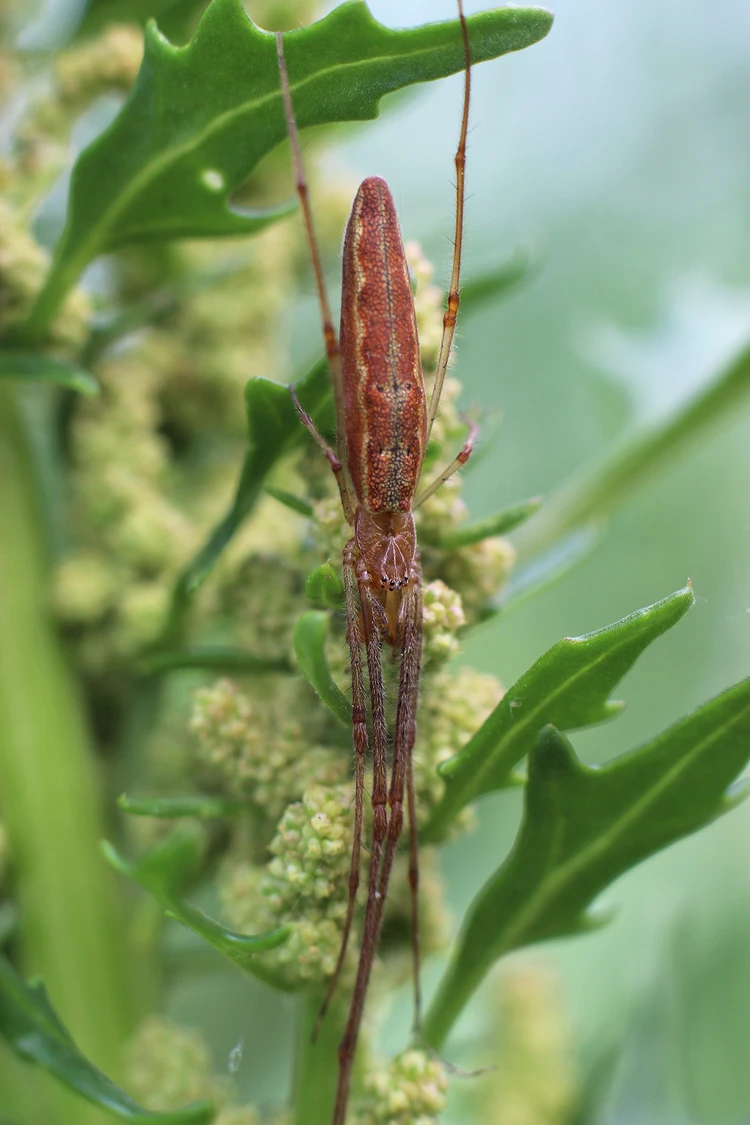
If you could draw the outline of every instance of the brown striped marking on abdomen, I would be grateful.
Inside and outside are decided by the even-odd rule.
[[[426,441],[426,404],[411,283],[393,199],[386,182],[377,176],[364,180],[355,197],[344,240],[341,326],[340,340],[343,375],[348,469],[359,503],[371,512],[409,511],[420,478]]]

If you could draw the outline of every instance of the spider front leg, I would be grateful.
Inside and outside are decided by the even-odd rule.
[[[316,442],[326,457],[336,480],[345,517],[349,524],[353,525],[355,508],[345,467],[337,454],[328,444],[317,428],[312,418],[303,408],[294,388],[291,384],[288,388],[296,411],[300,420]]]

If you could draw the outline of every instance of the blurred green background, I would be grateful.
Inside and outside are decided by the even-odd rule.
[[[553,33],[534,49],[475,70],[469,160],[465,277],[494,265],[519,244],[533,248],[540,268],[522,290],[460,326],[457,367],[470,401],[503,410],[503,430],[468,477],[466,494],[476,517],[534,493],[548,495],[575,470],[604,456],[618,437],[685,399],[750,337],[750,7],[745,0],[681,3],[671,0],[559,0]],[[612,888],[605,905],[615,916],[599,933],[532,952],[560,975],[582,1073],[616,1051],[602,1122],[665,1125],[697,1122],[736,1125],[750,1118],[750,808],[747,804],[718,824],[651,861]],[[614,518],[600,548],[556,585],[475,633],[466,645],[465,660],[510,682],[556,639],[601,626],[692,581],[699,601],[688,618],[647,652],[621,689],[628,709],[616,723],[573,738],[583,758],[596,763],[632,747],[719,690],[749,674],[750,592],[750,405],[635,495]],[[462,87],[456,78],[395,100],[380,118],[342,140],[338,160],[353,180],[374,172],[387,177],[396,198],[406,238],[420,238],[443,280],[448,278],[453,205],[452,168]],[[218,966],[217,973],[172,990],[168,1003],[173,1014],[208,1031],[219,1061],[241,1042],[240,1085],[258,1101],[276,1102],[290,1065],[293,1003]],[[456,919],[509,848],[519,818],[520,801],[512,792],[484,801],[477,832],[444,852],[450,903]],[[375,16],[392,27],[454,16],[454,0],[369,0]],[[492,1013],[494,992],[488,987],[469,1009],[451,1047],[451,1059],[471,1068]],[[50,0],[36,26],[44,31],[73,8],[67,0]],[[468,1081],[455,1080],[454,1121],[462,1120]],[[308,310],[303,310],[299,355],[310,355]],[[383,1034],[402,1024],[398,1010]],[[468,12],[488,6],[467,0]]]

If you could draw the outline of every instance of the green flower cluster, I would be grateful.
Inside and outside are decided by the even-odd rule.
[[[425,584],[423,591],[423,655],[425,665],[442,664],[456,656],[459,650],[458,633],[466,623],[460,594],[450,588],[440,578]]]
[[[144,1020],[129,1045],[126,1059],[127,1083],[134,1097],[150,1110],[164,1112],[181,1109],[192,1102],[206,1100],[221,1107],[213,1125],[261,1125],[261,1119],[252,1107],[228,1104],[232,1093],[231,1081],[216,1075],[209,1047],[199,1031],[182,1026],[166,1018],[152,1016]]]
[[[264,868],[242,861],[227,864],[221,886],[221,895],[225,913],[230,923],[243,932],[270,930],[282,921],[291,928],[291,936],[284,944],[264,956],[264,969],[287,989],[324,981],[332,974],[338,957],[346,906],[352,835],[352,814],[350,785],[317,785],[306,791],[301,801],[290,805],[282,816],[269,850],[272,858]]]
[[[6,198],[0,201],[0,295],[0,339],[11,337],[21,326],[29,314],[49,268],[49,256],[26,229],[25,217],[21,209]],[[45,342],[53,353],[61,358],[69,358],[79,350],[88,334],[91,313],[90,302],[80,289],[73,289],[47,331]]]
[[[439,670],[428,677],[427,688],[422,695],[418,712],[418,734],[413,757],[418,822],[421,827],[427,822],[442,796],[444,785],[437,772],[438,766],[460,751],[501,699],[504,690],[496,677],[478,672],[468,667],[462,667],[456,670]],[[471,807],[466,807],[458,816],[451,826],[452,835],[468,830],[474,825],[474,815]]]
[[[95,39],[60,54],[55,63],[54,72],[58,103],[64,112],[78,112],[100,95],[115,92],[128,93],[137,75],[143,56],[143,36],[140,29],[130,25],[112,23]]]
[[[300,710],[300,686],[297,681],[282,680],[251,696],[241,691],[234,682],[225,678],[195,692],[190,728],[198,735],[201,761],[209,766],[225,791],[234,796],[240,796],[265,819],[273,824],[292,801],[296,801],[313,782],[333,786],[342,780],[347,768],[346,755],[323,745],[311,745],[304,729]]]
[[[357,1125],[438,1125],[439,1115],[445,1107],[447,1088],[447,1079],[444,1064],[421,1050],[410,1049],[398,1056],[384,1068],[372,1071],[365,1078],[365,1094],[357,1115]]]
[[[559,982],[549,969],[528,961],[501,975],[499,982],[499,1004],[497,1008],[499,1026],[500,1052],[486,1082],[484,1119],[488,1125],[564,1125],[576,1119],[580,1090],[570,1049],[571,1037],[561,998]]]
[[[226,1100],[227,1089],[217,1080],[209,1048],[200,1032],[194,1029],[184,1027],[164,1017],[151,1016],[144,1020],[128,1047],[126,1062],[129,1086],[134,1096],[151,1110],[162,1111],[173,1110],[199,1100]]]

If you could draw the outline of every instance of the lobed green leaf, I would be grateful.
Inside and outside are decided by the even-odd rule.
[[[254,27],[238,0],[212,0],[189,44],[179,49],[168,42],[151,23],[147,29],[143,62],[134,88],[116,120],[80,156],[73,171],[67,221],[49,276],[30,319],[29,330],[37,333],[54,314],[64,296],[86,265],[101,253],[128,242],[156,239],[237,235],[253,232],[289,211],[292,205],[243,212],[231,206],[230,198],[266,154],[286,137],[274,35]],[[379,25],[361,0],[349,0],[315,25],[283,36],[298,128],[332,122],[375,118],[382,96],[415,83],[435,79],[462,70],[464,63],[462,40],[456,20],[398,32]],[[547,35],[553,19],[544,9],[504,8],[468,17],[473,62],[477,63],[527,46]]]
[[[508,785],[515,765],[529,752],[541,728],[551,722],[565,731],[602,722],[618,713],[623,705],[609,700],[610,693],[649,644],[674,625],[695,602],[690,586],[605,628],[574,638],[564,638],[547,651],[509,690],[465,747],[438,769],[445,782],[445,793],[420,837],[425,840],[440,838],[458,812],[477,797]]]
[[[507,860],[482,888],[468,912],[456,950],[425,1024],[426,1040],[438,1050],[461,1008],[498,957],[522,946],[591,928],[590,904],[614,880],[647,857],[711,822],[734,805],[738,798],[727,790],[750,759],[750,678],[721,694],[646,744],[598,769],[582,765],[566,738],[553,726],[544,727],[530,754],[523,820],[515,844]]]
[[[80,1053],[73,1039],[53,1007],[41,982],[26,983],[4,956],[0,955],[0,1033],[18,1055],[26,1061],[42,1067],[70,1089],[115,1116],[138,1125],[208,1125],[215,1116],[215,1109],[207,1103],[196,1103],[179,1110],[164,1113],[148,1111],[138,1104]]]
[[[114,868],[150,892],[173,918],[192,931],[242,969],[263,980],[272,979],[257,954],[275,948],[288,939],[288,927],[280,927],[259,935],[240,934],[227,928],[184,900],[183,895],[185,889],[195,878],[199,869],[202,851],[202,836],[188,823],[178,827],[134,863],[126,861],[106,840],[103,845],[105,855]]]

